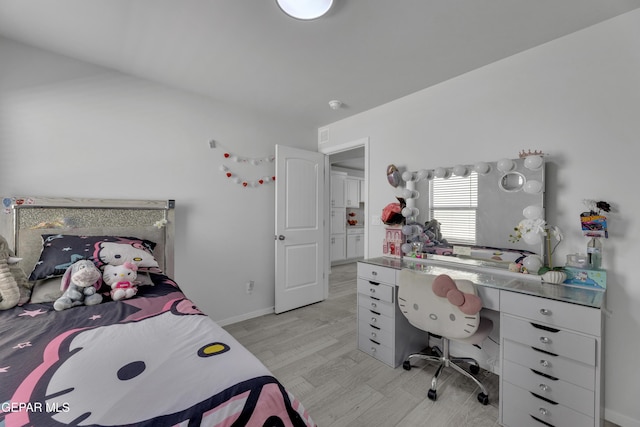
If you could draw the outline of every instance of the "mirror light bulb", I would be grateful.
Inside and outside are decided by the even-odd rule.
[[[489,173],[491,169],[491,167],[488,163],[484,162],[479,162],[474,165],[474,171],[479,174],[481,175],[485,175]]]
[[[504,158],[502,159],[501,159],[497,162],[497,166],[498,170],[504,173],[510,172],[511,171],[515,169],[516,165],[514,161],[510,159]]]
[[[525,257],[523,261],[523,265],[530,273],[535,274],[539,271],[543,264],[541,257],[537,255],[530,255],[526,257]]]
[[[434,172],[435,177],[440,178],[448,178],[450,175],[449,171],[445,168],[443,167],[439,167],[435,169]]]
[[[542,219],[544,214],[544,211],[542,207],[534,205],[526,206],[523,210],[523,216],[528,219]]]
[[[466,177],[467,176],[469,172],[467,167],[463,165],[455,165],[453,169],[453,174],[457,176],[464,177]]]
[[[534,171],[541,169],[543,164],[544,164],[544,159],[540,156],[527,156],[524,161],[524,166],[528,169]]]
[[[528,180],[524,185],[523,189],[526,193],[531,194],[537,194],[541,193],[543,188],[543,184],[539,181],[535,180]]]
[[[402,179],[407,182],[410,182],[414,180],[414,177],[413,172],[409,171],[406,171],[402,173]]]

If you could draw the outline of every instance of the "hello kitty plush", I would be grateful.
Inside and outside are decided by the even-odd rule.
[[[124,264],[116,266],[112,265],[108,265],[104,266],[103,281],[111,287],[111,296],[114,301],[131,298],[137,293],[137,287],[135,283],[137,276],[137,265],[126,261]]]

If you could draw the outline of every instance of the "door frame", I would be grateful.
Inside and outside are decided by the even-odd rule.
[[[369,141],[369,137],[366,137],[344,143],[327,146],[321,146],[324,144],[319,144],[318,149],[319,152],[326,155],[325,160],[325,207],[324,218],[330,218],[330,210],[331,206],[330,201],[330,174],[331,168],[329,156],[338,153],[362,147],[364,148],[364,177],[365,199],[364,215],[365,219],[364,230],[364,259],[368,258],[369,248],[368,249],[369,231]],[[324,235],[325,243],[325,276],[327,279],[331,270],[330,249],[330,227],[327,224]],[[328,285],[325,289],[327,293],[324,298],[328,298]]]

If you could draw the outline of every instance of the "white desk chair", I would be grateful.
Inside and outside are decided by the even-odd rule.
[[[410,354],[402,366],[406,370],[411,370],[411,360],[415,358],[436,362],[440,364],[432,380],[428,396],[434,402],[437,398],[437,379],[444,367],[450,367],[473,380],[481,390],[477,397],[482,404],[487,405],[489,400],[487,390],[474,374],[479,373],[479,365],[475,359],[451,357],[449,353],[449,340],[478,345],[490,334],[494,323],[489,319],[480,316],[479,312],[482,307],[482,303],[472,282],[465,280],[453,280],[447,275],[436,276],[403,269],[400,273],[399,281],[398,302],[400,309],[412,325],[433,335],[442,337],[442,349],[435,347],[431,348],[432,354],[420,353]],[[460,362],[470,363],[469,372],[461,366]]]

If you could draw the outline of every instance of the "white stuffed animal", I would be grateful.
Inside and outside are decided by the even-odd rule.
[[[134,296],[137,292],[137,287],[135,283],[137,276],[137,265],[126,261],[124,264],[115,266],[113,265],[106,265],[104,268],[103,279],[105,283],[111,287],[111,296],[114,301],[130,298]]]
[[[65,291],[62,296],[54,302],[54,310],[61,311],[79,305],[94,305],[102,302],[102,295],[96,292],[102,285],[100,270],[89,260],[80,260],[68,267],[63,276],[61,283],[61,290]]]

